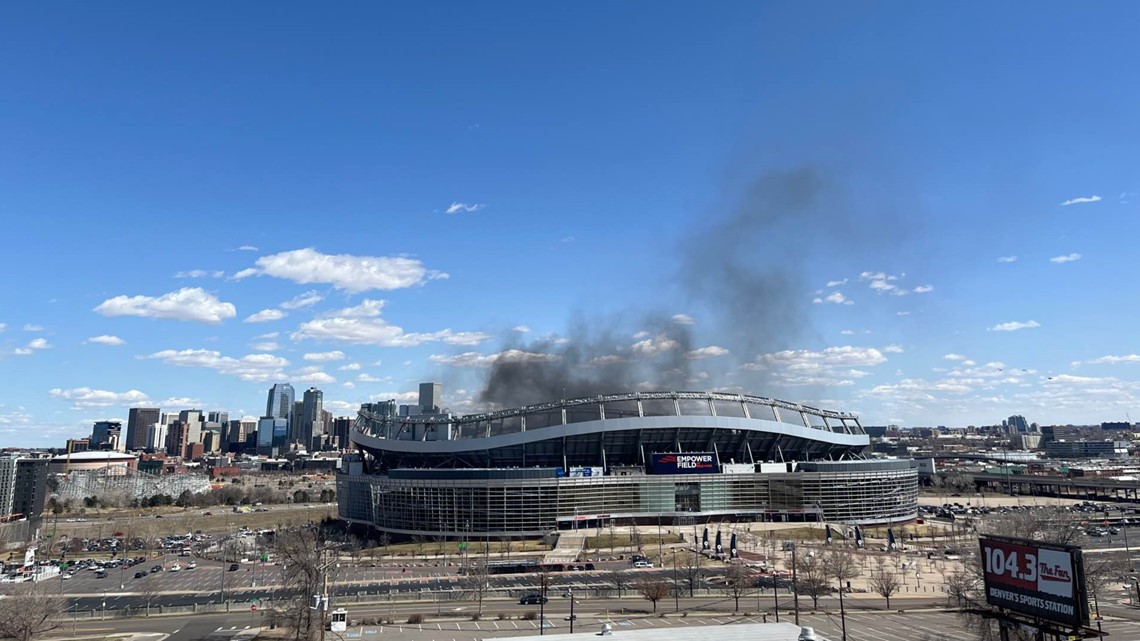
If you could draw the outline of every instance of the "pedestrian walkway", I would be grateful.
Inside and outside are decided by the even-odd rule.
[[[586,534],[583,532],[572,531],[568,532],[560,532],[558,540],[554,548],[544,556],[543,562],[547,565],[552,564],[563,564],[574,563],[583,549],[586,541]]]

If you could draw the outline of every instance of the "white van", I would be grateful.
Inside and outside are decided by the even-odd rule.
[[[642,560],[643,561],[636,561],[633,565],[634,568],[653,568],[653,564],[651,562]]]

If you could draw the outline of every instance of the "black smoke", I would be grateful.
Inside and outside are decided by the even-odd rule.
[[[764,173],[734,192],[740,194],[717,212],[696,219],[676,238],[676,250],[661,252],[679,258],[664,301],[614,317],[594,318],[578,313],[564,342],[546,339],[529,342],[508,341],[502,349],[548,356],[542,359],[519,356],[498,359],[490,369],[477,399],[482,403],[499,408],[607,393],[644,390],[730,389],[776,395],[773,389],[749,389],[773,384],[762,365],[755,363],[758,355],[788,348],[810,330],[807,311],[811,298],[803,267],[814,255],[835,249],[834,239],[851,230],[831,184],[813,168],[790,171]],[[730,353],[708,361],[694,360],[694,327],[700,327],[703,346],[718,345]],[[673,316],[680,309],[695,316],[698,326]]]

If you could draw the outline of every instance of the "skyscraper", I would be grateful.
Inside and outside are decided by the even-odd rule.
[[[287,383],[279,383],[273,385],[269,391],[265,416],[271,418],[288,418],[295,401],[295,391],[291,384]]]
[[[308,450],[319,449],[314,447],[314,438],[325,435],[323,407],[323,391],[311,386],[303,395],[301,416],[299,420],[298,441]]]
[[[144,449],[148,447],[148,431],[151,426],[159,422],[161,413],[159,408],[130,408],[128,418],[126,437],[123,446],[128,451]]]
[[[121,421],[97,421],[94,425],[90,442],[90,448],[94,450],[117,450],[121,449]]]

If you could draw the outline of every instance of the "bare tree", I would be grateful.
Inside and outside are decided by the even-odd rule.
[[[841,591],[845,586],[845,583],[859,576],[862,572],[862,568],[859,564],[857,559],[848,551],[836,549],[830,552],[824,558],[824,565],[829,577],[838,580]]]
[[[17,584],[0,602],[0,638],[9,639],[16,641],[31,641],[34,637],[58,628],[62,622],[61,614],[66,610],[66,600],[60,595],[49,590],[45,582]]]
[[[813,608],[818,608],[818,599],[829,593],[831,589],[829,580],[830,576],[821,557],[817,555],[804,553],[798,556],[796,560],[796,568],[799,593],[809,596],[813,602]]]
[[[153,574],[146,573],[146,575],[137,580],[132,587],[144,601],[145,605],[145,616],[150,617],[150,609],[154,600],[159,594],[159,589]]]
[[[657,602],[662,599],[668,596],[672,588],[672,584],[668,581],[660,576],[647,574],[642,576],[636,583],[636,588],[639,594],[644,598],[651,601],[653,605],[653,611],[657,612]]]
[[[732,564],[727,570],[725,576],[725,584],[727,592],[734,598],[734,610],[739,612],[739,599],[747,593],[753,582],[752,576],[743,565],[737,564]]]
[[[890,597],[898,591],[902,586],[901,580],[892,567],[884,559],[880,558],[877,567],[871,571],[869,579],[869,587],[873,591],[886,599],[886,608],[890,610]]]
[[[490,575],[486,566],[480,562],[474,562],[465,568],[465,572],[463,582],[465,589],[474,594],[478,601],[478,615],[482,614],[483,599],[490,589],[489,579]]]
[[[627,570],[618,569],[610,572],[606,576],[606,580],[614,586],[618,593],[618,598],[622,598],[624,590],[631,588],[633,578]]]
[[[695,588],[700,585],[702,573],[702,568],[705,557],[698,553],[691,551],[687,551],[683,553],[679,553],[677,568],[678,580],[682,580],[687,584],[690,598],[694,596]]]
[[[510,536],[500,536],[498,540],[499,540],[501,556],[509,558],[512,550],[513,538]]]
[[[276,619],[293,633],[291,638],[295,641],[312,641],[320,631],[322,624],[320,611],[311,607],[313,595],[323,594],[324,573],[328,571],[330,554],[320,527],[278,530],[276,538],[276,552],[283,567],[282,576],[282,588],[276,593],[289,595],[280,600],[281,606],[276,608]]]
[[[413,535],[411,538],[411,542],[417,547],[418,555],[421,557],[425,557],[425,547],[428,542],[428,538],[424,536],[420,535]]]

